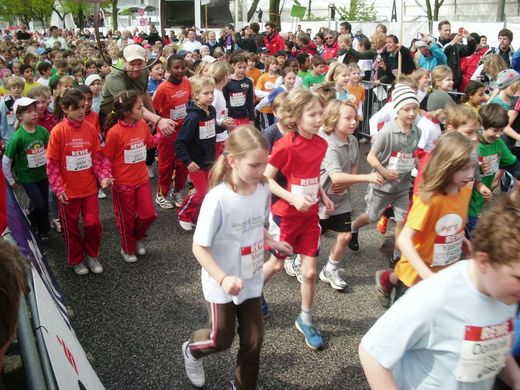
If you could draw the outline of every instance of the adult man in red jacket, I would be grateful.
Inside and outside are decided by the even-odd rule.
[[[274,55],[276,52],[285,50],[285,39],[279,35],[276,24],[270,21],[265,24],[266,35],[264,38],[264,42],[265,46],[268,50],[268,55]]]

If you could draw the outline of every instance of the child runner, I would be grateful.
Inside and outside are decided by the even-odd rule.
[[[113,113],[108,115],[105,125],[107,129],[106,144],[102,152],[110,161],[111,172],[115,182],[112,188],[112,199],[117,225],[121,238],[121,254],[126,262],[132,263],[137,261],[136,255],[143,256],[146,252],[143,240],[147,231],[155,220],[157,216],[154,207],[151,187],[146,168],[146,149],[154,147],[161,133],[157,133],[156,138],[152,137],[146,122],[142,119],[143,113],[143,103],[136,91],[125,91],[115,97],[114,102]]]
[[[93,74],[88,76],[85,80],[85,85],[91,89],[92,93],[92,111],[99,113],[100,111],[100,106],[102,98],[101,89],[102,91],[103,82],[102,78],[97,74]]]
[[[382,316],[363,338],[359,348],[360,359],[371,389],[492,389],[497,375],[513,388],[520,388],[520,369],[511,355],[511,345],[513,337],[513,323],[516,316],[518,299],[520,295],[520,266],[518,254],[520,250],[520,224],[520,204],[507,197],[503,197],[483,216],[474,234],[473,260],[461,261],[414,287]]]
[[[201,204],[208,189],[208,176],[210,167],[214,163],[216,154],[216,112],[213,106],[215,84],[212,78],[203,76],[201,77],[192,77],[190,81],[192,87],[193,101],[188,103],[187,112],[188,113],[180,130],[175,144],[177,156],[187,168],[195,188],[194,192],[185,197],[177,213],[178,218],[181,228],[187,231],[191,231],[198,218]]]
[[[349,78],[349,71],[348,66],[339,62],[335,62],[330,65],[328,72],[325,77],[325,82],[329,83],[333,83],[336,94],[336,99],[343,101],[349,100],[353,100],[356,98],[350,94],[346,88]]]
[[[273,121],[273,125],[276,121],[274,119],[276,116],[273,109],[272,104],[276,97],[283,92],[291,91],[295,86],[296,78],[296,74],[292,68],[287,67],[282,70],[281,75],[283,82],[279,87],[277,87],[273,90],[258,103],[255,110],[262,110],[264,107],[269,106],[273,112]],[[272,125],[272,124],[264,129],[261,130],[264,131]]]
[[[243,124],[253,124],[255,118],[254,107],[254,87],[251,79],[245,77],[245,72],[247,65],[245,57],[239,54],[232,56],[230,62],[233,68],[234,72],[230,77],[228,82],[224,87],[222,91],[226,100],[228,111],[228,115],[235,120],[235,126]]]
[[[479,111],[482,104],[486,102],[486,98],[484,94],[485,88],[484,84],[475,80],[471,80],[465,88],[464,93],[463,102],[474,109],[475,111]]]
[[[103,273],[103,268],[98,259],[101,241],[102,227],[99,214],[98,191],[96,177],[100,182],[102,187],[106,189],[111,183],[111,179],[107,177],[102,166],[102,157],[98,134],[92,125],[84,121],[85,113],[85,97],[79,90],[66,90],[61,99],[61,104],[65,117],[51,132],[47,153],[47,173],[52,190],[58,198],[60,220],[67,253],[67,262],[77,275],[86,275],[90,270],[95,273]],[[81,212],[83,223],[83,238],[80,232],[79,225],[79,216]],[[82,260],[86,252],[86,265]]]
[[[359,123],[356,106],[351,102],[343,102],[339,100],[334,100],[327,105],[324,114],[325,119],[323,129],[328,146],[326,154],[321,166],[320,183],[335,206],[333,214],[328,214],[326,208],[321,205],[319,215],[322,235],[329,229],[338,233],[336,241],[332,248],[326,265],[319,274],[321,280],[330,284],[333,289],[344,290],[348,286],[339,273],[339,266],[344,256],[351,237],[351,221],[352,203],[349,188],[352,184],[361,183],[371,183],[383,185],[383,178],[377,171],[370,174],[357,174],[357,168],[359,164],[359,151],[358,142],[353,134]]]
[[[432,93],[435,91],[441,91],[440,93],[444,92],[446,94],[453,90],[454,81],[453,80],[453,72],[449,66],[445,65],[439,65],[433,69],[431,75],[432,89]],[[427,111],[427,104],[430,94],[426,95],[420,103],[420,108],[425,111]]]
[[[505,110],[509,111],[514,109],[517,99],[516,95],[520,86],[520,74],[512,69],[507,69],[499,73],[497,77],[497,86],[499,90],[498,94],[490,100],[490,103],[499,103]],[[511,138],[516,144],[520,144],[520,133],[517,132],[508,125],[504,130],[504,134]]]
[[[267,143],[269,153],[271,153],[273,147],[275,142],[282,138],[287,132],[283,125],[279,120],[280,116],[279,114],[283,111],[283,105],[286,98],[287,98],[288,92],[285,91],[279,94],[274,100],[272,104],[273,112],[274,115],[277,120],[275,123],[262,131],[262,135]]]
[[[365,100],[365,90],[362,83],[361,71],[358,65],[354,63],[348,65],[349,72],[349,76],[348,83],[346,87],[349,93],[355,97],[355,103],[358,108],[359,117],[363,117],[363,107]]]
[[[185,61],[181,56],[173,55],[168,58],[167,67],[170,74],[169,78],[157,88],[153,98],[153,104],[157,114],[164,118],[172,119],[175,123],[175,132],[168,136],[164,136],[160,139],[158,147],[158,187],[155,201],[162,209],[171,209],[175,206],[180,207],[182,200],[181,190],[183,189],[188,173],[186,167],[179,160],[175,152],[175,142],[187,114],[187,107],[192,91],[192,87],[189,81],[186,77],[186,65]],[[173,195],[175,205],[167,198],[170,192],[174,167],[175,173]]]
[[[9,140],[15,130],[16,115],[14,114],[13,108],[15,101],[22,97],[21,93],[24,87],[25,83],[22,79],[15,77],[10,77],[5,85],[5,87],[9,90],[9,94],[4,96],[0,101],[0,118],[1,140],[5,148],[8,146]]]
[[[22,185],[29,199],[29,212],[27,216],[31,224],[35,228],[42,242],[46,242],[48,238],[48,233],[50,229],[48,207],[49,188],[46,172],[46,150],[49,138],[49,134],[46,129],[36,124],[38,118],[37,101],[23,96],[14,103],[13,110],[20,122],[20,126],[11,138],[2,160],[2,166],[5,177],[12,188],[16,188],[16,183],[11,172],[13,160],[15,164],[17,182]]]
[[[159,85],[163,83],[165,71],[164,66],[162,62],[158,61],[153,66],[150,70],[150,74],[148,83],[147,90],[152,98]],[[149,61],[155,61],[153,58]]]
[[[318,212],[318,200],[323,203],[328,213],[333,213],[334,205],[320,185],[319,180],[321,163],[325,155],[327,147],[326,141],[317,135],[323,123],[323,101],[319,96],[305,89],[295,89],[288,94],[280,121],[290,132],[275,143],[265,175],[269,180],[272,193],[280,198],[271,208],[272,218],[270,229],[280,235],[280,240],[289,242],[301,257],[302,263],[301,272],[302,276],[301,293],[302,302],[301,311],[295,322],[297,329],[304,334],[306,344],[313,349],[323,349],[323,339],[312,318],[312,308],[316,287],[317,265],[320,230]],[[269,280],[275,272],[283,269],[283,261],[273,256],[264,265],[264,279]],[[282,187],[274,179],[279,171],[287,178],[287,187]]]
[[[37,82],[41,85],[48,87],[49,85],[50,78],[52,74],[52,65],[49,63],[44,61],[39,63],[36,68],[39,76],[37,80]]]
[[[405,86],[397,86],[392,93],[392,99],[397,118],[387,123],[379,133],[367,157],[367,161],[372,167],[374,171],[379,173],[385,178],[385,185],[370,184],[366,198],[367,202],[366,212],[357,217],[352,224],[352,238],[349,244],[349,248],[355,251],[359,250],[358,232],[361,227],[377,221],[389,204],[393,207],[396,224],[395,232],[396,242],[404,222],[405,215],[409,206],[409,191],[411,187],[411,172],[416,164],[416,156],[415,152],[421,135],[420,131],[414,123],[417,115],[419,103],[415,92],[412,88]],[[392,255],[391,262],[396,261],[401,254],[396,246]]]
[[[303,86],[309,89],[311,89],[323,83],[325,79],[324,73],[326,62],[322,57],[317,56],[313,57],[311,62],[312,66],[311,71],[303,79]]]
[[[269,95],[269,93],[273,91],[275,87],[275,83],[279,76],[278,73],[279,65],[275,57],[270,56],[265,59],[264,63],[267,67],[267,71],[261,75],[256,85],[255,91],[256,97],[262,98]],[[260,129],[263,130],[274,123],[274,118],[272,108],[268,106],[265,106],[259,109],[260,123]]]
[[[22,96],[26,96],[29,90],[40,85],[39,83],[34,80],[35,75],[34,70],[34,68],[29,65],[22,65],[21,70],[25,83],[24,88],[22,92]]]
[[[245,56],[247,60],[247,67],[245,72],[245,76],[249,78],[253,81],[253,85],[257,86],[258,79],[261,77],[262,73],[256,66],[256,65],[258,61],[258,56],[254,53],[246,53]]]
[[[210,190],[204,200],[198,224],[194,235],[193,252],[202,269],[202,287],[208,310],[209,328],[194,331],[182,347],[187,376],[193,385],[201,387],[206,383],[202,358],[208,355],[228,349],[232,344],[236,330],[235,322],[238,318],[238,332],[240,339],[233,389],[256,389],[259,367],[260,352],[263,340],[264,327],[261,309],[261,295],[263,286],[262,267],[264,256],[264,244],[287,255],[293,251],[288,243],[275,241],[264,228],[269,209],[269,188],[263,175],[268,159],[266,143],[254,127],[242,126],[235,130],[226,141],[226,147],[213,168],[211,174]]]

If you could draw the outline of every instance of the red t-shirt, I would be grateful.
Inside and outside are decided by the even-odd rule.
[[[112,172],[116,185],[122,185],[135,186],[149,181],[146,165],[146,151],[148,146],[153,146],[153,138],[147,125],[144,120],[141,120],[131,127],[117,123],[107,132],[106,143],[102,153],[112,160]]]
[[[314,215],[318,213],[318,200],[320,184],[320,168],[327,149],[327,142],[319,136],[314,135],[309,139],[303,137],[294,132],[290,132],[275,143],[271,153],[269,163],[278,169],[287,179],[287,183],[286,190],[294,194],[300,194],[307,195],[317,202],[306,212],[299,212],[285,200],[281,199],[272,206],[272,214],[279,216],[297,216]]]
[[[159,85],[153,96],[153,105],[158,115],[174,120],[177,124],[176,128],[180,129],[187,114],[186,111],[187,104],[191,97],[192,89],[188,78],[184,77],[180,84],[177,85],[169,81],[164,82]]]
[[[71,126],[64,119],[51,130],[47,152],[47,158],[60,162],[60,172],[63,182],[65,192],[69,198],[81,198],[90,196],[97,193],[98,189],[95,175],[92,167],[94,155],[101,150],[99,139],[96,129],[89,123],[84,120],[79,128],[75,128]]]
[[[85,117],[84,121],[88,122],[89,123],[95,128],[99,135],[100,133],[101,135],[101,129],[99,119],[99,114],[91,110]]]
[[[50,132],[52,128],[56,125],[57,121],[53,114],[48,111],[46,111],[43,116],[42,118],[38,118],[36,124],[45,128],[46,129]]]

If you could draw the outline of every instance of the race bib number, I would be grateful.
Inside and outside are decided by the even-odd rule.
[[[411,172],[414,167],[415,169],[415,153],[396,152],[392,152],[391,156],[389,160],[387,168],[393,170],[403,173]]]
[[[319,177],[306,179],[302,179],[293,177],[290,183],[290,191],[292,194],[308,196],[312,202],[316,202],[317,200],[320,183],[319,182]]]
[[[235,93],[231,93],[230,96],[230,106],[233,107],[241,107],[245,105],[246,100],[246,96],[245,92],[239,92]]]
[[[207,121],[199,123],[199,137],[201,140],[215,137],[216,133],[215,126],[215,121],[216,120],[212,119]]]
[[[91,156],[87,149],[82,151],[72,152],[74,154],[70,156],[66,156],[66,170],[74,172],[75,171],[80,171],[90,169],[92,166],[92,161]]]
[[[253,277],[262,270],[264,259],[264,241],[259,241],[251,246],[243,247],[241,249],[241,274],[244,279],[249,279]]]
[[[143,145],[139,145],[141,146],[135,147],[130,148],[132,149],[124,150],[124,163],[127,164],[134,164],[142,162],[146,160],[146,147]]]
[[[436,236],[433,248],[432,262],[431,266],[445,266],[460,260],[462,251],[462,246],[464,235],[464,222],[461,216],[454,214],[448,214],[439,219],[436,224],[435,227]]]
[[[511,350],[513,334],[513,320],[509,319],[503,323],[488,327],[466,326],[460,357],[457,367],[454,372],[456,379],[461,382],[468,382],[473,383],[495,377],[502,369],[505,365],[506,359]]]
[[[46,151],[44,147],[39,148],[27,150],[26,152],[26,156],[29,168],[37,168],[42,166],[46,164]]]
[[[170,109],[170,118],[173,120],[177,120],[185,118],[187,114],[186,107],[185,103],[181,105],[176,106],[172,109]]]
[[[7,119],[7,124],[10,125],[10,126],[15,124],[16,117],[14,113],[9,113],[6,115]]]
[[[499,168],[499,157],[496,153],[492,155],[486,156],[479,156],[479,162],[489,164],[489,169],[486,173],[482,173],[482,176],[493,176],[498,172]]]

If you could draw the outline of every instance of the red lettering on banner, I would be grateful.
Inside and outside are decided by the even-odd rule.
[[[56,336],[58,340],[58,342],[62,345],[64,353],[67,359],[71,365],[74,369],[77,375],[78,374],[79,376],[79,373],[74,357],[72,353],[66,345],[64,341],[58,336]]]

